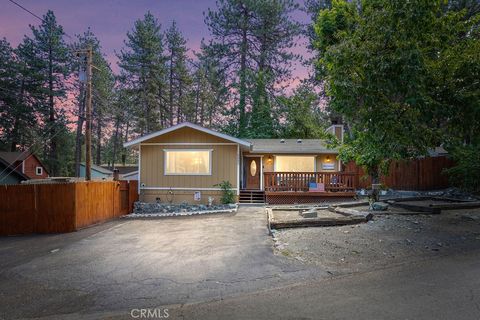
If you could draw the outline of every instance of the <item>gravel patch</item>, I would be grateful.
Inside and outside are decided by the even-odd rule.
[[[442,211],[441,215],[423,215],[407,216],[391,214],[378,214],[368,223],[338,227],[305,228],[273,230],[275,252],[280,255],[323,268],[333,274],[340,274],[364,271],[389,265],[424,259],[443,254],[475,249],[480,249],[480,209]]]

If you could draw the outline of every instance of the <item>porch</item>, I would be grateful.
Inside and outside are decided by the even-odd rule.
[[[266,202],[270,204],[305,203],[319,202],[354,197],[357,183],[357,174],[346,172],[266,172],[264,175],[264,187]]]

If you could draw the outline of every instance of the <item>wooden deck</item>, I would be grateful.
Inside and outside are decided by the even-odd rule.
[[[348,198],[353,198],[355,195],[357,176],[355,173],[343,172],[294,172],[269,172],[264,174],[264,186],[266,202],[270,204],[314,203],[317,203]],[[310,183],[323,184],[325,191],[309,191],[309,187]]]
[[[268,172],[264,174],[264,190],[267,192],[283,192],[287,191],[296,192],[309,192],[309,183],[323,184],[326,192],[351,192],[356,190],[357,174],[348,172]]]

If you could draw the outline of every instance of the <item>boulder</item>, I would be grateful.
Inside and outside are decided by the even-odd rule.
[[[318,215],[316,210],[307,210],[300,213],[300,215],[304,218],[314,218],[318,216]]]
[[[381,202],[374,202],[371,207],[372,207],[372,210],[377,211],[383,211],[387,210],[389,205],[387,203]]]

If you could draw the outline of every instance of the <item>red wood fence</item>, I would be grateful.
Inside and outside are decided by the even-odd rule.
[[[391,163],[388,176],[381,176],[381,183],[390,188],[402,190],[431,190],[445,188],[449,186],[448,176],[443,174],[443,170],[454,165],[453,160],[447,157],[442,156],[440,157],[429,157],[421,159],[417,159],[401,161],[395,161]],[[358,182],[355,184],[360,188],[369,188],[371,185],[371,179],[365,176],[364,170],[353,162],[345,165],[345,172],[350,172],[357,173]]]
[[[106,181],[98,182],[89,182],[13,185],[0,185],[0,235],[6,235],[36,233],[54,233],[71,232],[87,226],[127,214],[133,211],[133,203],[138,200],[137,188],[138,181]]]

